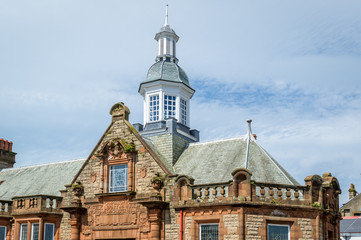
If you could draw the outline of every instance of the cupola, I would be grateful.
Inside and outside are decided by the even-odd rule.
[[[148,71],[146,80],[141,83],[139,89],[139,93],[144,97],[144,125],[154,122],[165,120],[172,118],[178,122],[188,127],[190,126],[190,101],[195,91],[190,85],[187,75],[178,64],[178,60],[176,57],[176,44],[179,39],[178,35],[175,32],[168,24],[168,6],[167,4],[165,20],[165,24],[155,36],[155,40],[158,42],[158,54],[156,58],[156,63],[153,64]]]

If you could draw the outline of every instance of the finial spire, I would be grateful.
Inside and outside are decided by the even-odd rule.
[[[247,135],[250,136],[252,135],[251,125],[252,121],[252,119],[248,119],[247,121],[248,125],[248,131]]]
[[[165,22],[164,26],[167,26],[168,24],[168,3],[166,6],[166,13],[165,18]]]
[[[247,147],[245,161],[245,166],[243,167],[247,168],[248,166],[248,165],[249,149],[251,137],[252,136],[251,125],[252,120],[251,119],[247,119],[248,126],[247,139]]]

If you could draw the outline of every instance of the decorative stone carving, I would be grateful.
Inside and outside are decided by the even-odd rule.
[[[96,181],[97,175],[95,172],[91,174],[90,178],[90,182],[93,183]]]
[[[140,172],[140,176],[141,178],[145,178],[147,175],[147,169],[148,168],[144,167],[139,170]]]
[[[72,191],[74,195],[73,200],[72,198],[72,203],[77,205],[81,205],[81,202],[80,197],[82,194],[84,190],[84,187],[80,181],[76,181],[78,182],[72,184]]]
[[[124,103],[123,102],[119,102],[112,106],[111,110],[110,111],[110,116],[111,114],[114,120],[114,118],[119,119],[123,119],[128,120],[129,118],[130,111],[128,107],[124,105]]]
[[[158,193],[163,186],[164,184],[164,177],[163,177],[158,173],[156,173],[155,177],[153,177],[151,181],[153,189],[154,188]]]
[[[128,154],[133,154],[137,152],[135,148],[135,144],[132,142],[128,143],[126,140],[117,138],[109,141],[104,144],[102,148],[98,151],[97,155],[102,158],[106,158],[108,160],[113,160],[117,159],[128,158]]]
[[[135,225],[139,222],[145,224],[146,224],[148,216],[146,212],[140,210],[140,205],[133,203],[127,202],[123,202],[120,204],[116,201],[111,201],[109,202],[103,202],[102,204],[90,205],[88,207],[88,216],[87,221],[89,226],[114,226],[131,225]]]

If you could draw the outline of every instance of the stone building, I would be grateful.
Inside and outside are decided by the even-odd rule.
[[[352,183],[348,191],[349,193],[349,201],[342,205],[342,206],[340,210],[342,216],[342,220],[340,222],[340,233],[341,239],[348,240],[352,239],[354,240],[361,239],[361,195],[357,193],[354,183],[353,185]]]
[[[265,150],[258,143],[251,130],[251,120],[247,120],[248,128],[246,135],[236,138],[199,143],[199,131],[190,128],[190,102],[195,90],[191,87],[188,77],[178,64],[176,56],[176,44],[179,38],[167,22],[155,36],[159,49],[156,61],[149,69],[146,80],[140,84],[139,92],[144,98],[144,124],[130,124],[129,119],[130,110],[121,101],[110,108],[111,123],[87,159],[0,171],[0,240],[37,240],[70,239],[74,240],[109,239],[152,239],[207,240],[222,239],[226,240],[259,239],[339,239],[339,220],[338,197],[340,189],[337,179],[329,173],[305,177],[305,184],[300,184]]]
[[[351,184],[349,191],[348,189],[349,195],[349,201],[344,204],[343,205],[340,209],[342,216],[350,217],[351,216],[361,216],[361,195],[356,193],[358,192],[356,190],[354,184]]]

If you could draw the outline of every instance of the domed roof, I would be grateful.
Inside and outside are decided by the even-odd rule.
[[[141,83],[145,83],[154,81],[158,80],[162,80],[174,82],[178,82],[183,83],[190,87],[188,78],[186,74],[181,67],[179,67],[176,63],[172,62],[163,61],[159,61],[152,65],[148,71],[147,77],[146,80]]]
[[[160,32],[169,32],[175,34],[176,34],[175,31],[168,25],[163,26],[160,30]]]

